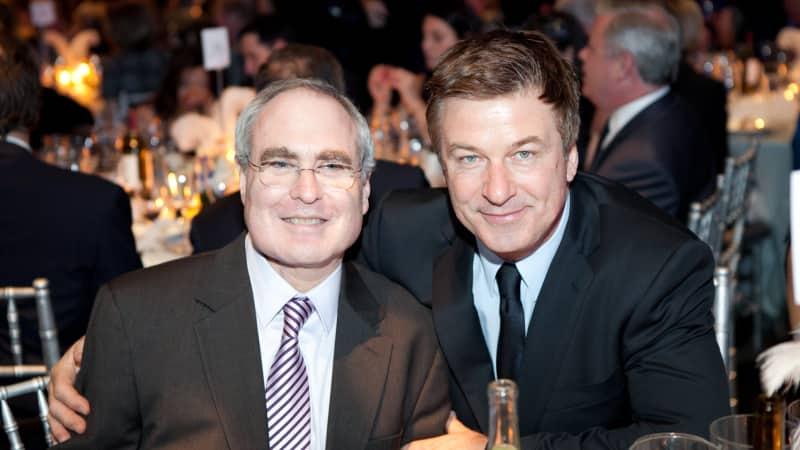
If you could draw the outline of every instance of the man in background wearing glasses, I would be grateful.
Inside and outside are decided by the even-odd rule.
[[[345,250],[357,239],[368,204],[369,178],[374,163],[368,125],[352,104],[332,87],[318,81],[296,80],[275,83],[261,92],[242,114],[236,126],[237,159],[242,169],[241,192],[248,232],[221,250],[140,271],[110,282],[100,292],[87,334],[86,351],[77,386],[92,404],[85,433],[66,442],[65,448],[320,449],[397,448],[412,440],[442,433],[449,411],[446,374],[429,315],[408,292],[362,267],[342,261]]]

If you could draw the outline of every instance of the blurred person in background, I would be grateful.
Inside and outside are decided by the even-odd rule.
[[[423,86],[426,77],[424,73],[414,73],[402,67],[380,64],[373,67],[368,77],[368,88],[373,103],[371,115],[371,122],[373,130],[389,116],[394,114],[392,107],[393,92],[397,93],[403,115],[412,118],[415,123],[415,129],[426,144],[430,142],[427,129],[425,114],[425,101],[423,97]],[[431,71],[446,51],[462,39],[481,32],[481,22],[478,16],[465,4],[460,0],[438,0],[428,5],[422,21],[422,36],[421,47],[427,71]],[[396,129],[400,127],[399,120],[390,120],[391,126]]]
[[[724,171],[724,161],[728,154],[727,117],[727,91],[723,83],[696,71],[692,65],[692,61],[697,52],[703,47],[707,37],[701,10],[694,0],[665,0],[665,6],[678,20],[681,31],[681,57],[676,78],[672,85],[676,92],[691,108],[700,127],[706,134],[712,147],[715,169],[719,173]]]
[[[123,107],[150,101],[161,84],[169,56],[158,43],[158,35],[159,25],[152,5],[145,0],[123,0],[108,4],[108,15],[113,47],[112,53],[102,61],[103,68],[102,94],[104,98],[125,103]]]
[[[690,202],[702,200],[713,191],[716,185],[713,151],[709,147],[705,133],[695,121],[690,107],[671,89],[681,56],[680,30],[676,19],[662,7],[654,3],[631,2],[617,5],[610,2],[602,6],[590,32],[588,45],[578,54],[583,64],[583,93],[599,110],[610,114],[595,147],[587,148],[587,161],[583,164],[591,172],[621,183],[634,190],[670,214],[685,222]]]
[[[30,286],[35,278],[42,277],[49,279],[50,296],[61,346],[84,334],[99,286],[120,274],[142,267],[131,230],[132,222],[130,200],[120,187],[98,177],[64,170],[36,159],[29,144],[29,132],[35,125],[39,114],[40,92],[38,67],[29,48],[12,38],[0,34],[0,200],[5,211],[0,216],[0,286]],[[19,316],[22,333],[23,354],[26,364],[42,364],[42,357],[35,305],[26,301],[19,304]],[[13,365],[6,320],[0,323],[0,364]],[[36,409],[22,412],[22,416],[36,416]],[[33,442],[43,443],[41,432]],[[23,440],[27,431],[23,424]]]
[[[209,115],[216,95],[213,76],[203,66],[202,52],[200,48],[189,47],[176,50],[170,59],[168,68],[162,84],[157,93],[154,100],[155,111],[164,123],[168,124],[176,118],[184,114],[192,112]]]
[[[238,49],[242,56],[244,64],[244,71],[246,75],[252,78],[256,76],[260,67],[267,61],[274,50],[284,46],[294,38],[289,25],[279,16],[258,16],[242,28],[238,36]]]

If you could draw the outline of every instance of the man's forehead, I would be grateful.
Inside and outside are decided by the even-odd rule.
[[[347,112],[337,101],[323,94],[302,88],[297,88],[280,93],[264,105],[258,116],[254,129],[253,151],[255,157],[259,157],[265,148],[283,148],[296,155],[300,155],[304,158],[319,156],[322,152],[333,150],[354,158],[357,153],[356,127]]]

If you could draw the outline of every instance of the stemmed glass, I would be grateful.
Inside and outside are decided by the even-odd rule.
[[[719,446],[708,441],[698,436],[682,433],[658,433],[646,435],[639,438],[630,446],[629,450],[720,450]]]

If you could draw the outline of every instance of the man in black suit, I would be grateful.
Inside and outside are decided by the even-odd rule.
[[[130,200],[121,188],[98,177],[66,171],[37,160],[33,155],[28,141],[30,129],[36,124],[40,95],[37,66],[30,50],[21,43],[7,37],[0,37],[0,156],[0,201],[4,211],[0,217],[0,286],[30,286],[34,278],[45,277],[50,281],[50,290],[60,341],[70,343],[82,335],[86,328],[95,296],[100,285],[118,275],[142,267],[131,230]],[[35,361],[41,358],[40,341],[37,330],[35,308],[22,306],[20,310],[24,349]],[[0,330],[0,364],[12,364],[7,325],[3,320]]]
[[[680,431],[706,436],[710,421],[728,413],[726,377],[713,335],[713,261],[707,247],[673,219],[625,187],[591,175],[577,174],[578,85],[570,68],[541,35],[497,31],[457,44],[435,70],[429,83],[428,123],[447,178],[449,191],[390,194],[374,213],[363,239],[364,258],[371,267],[410,289],[422,301],[431,306],[440,346],[450,369],[450,395],[457,417],[447,435],[412,444],[409,448],[484,448],[489,427],[485,385],[497,376],[515,379],[519,387],[519,421],[522,448],[628,448],[638,436],[656,431]]]
[[[583,92],[599,110],[608,111],[610,116],[590,164],[590,171],[626,185],[681,221],[686,219],[690,203],[702,199],[713,191],[715,184],[714,153],[703,130],[693,121],[694,111],[669,88],[678,67],[681,48],[677,20],[657,4],[634,4],[599,10],[589,35],[589,43],[579,54],[583,64]]]

